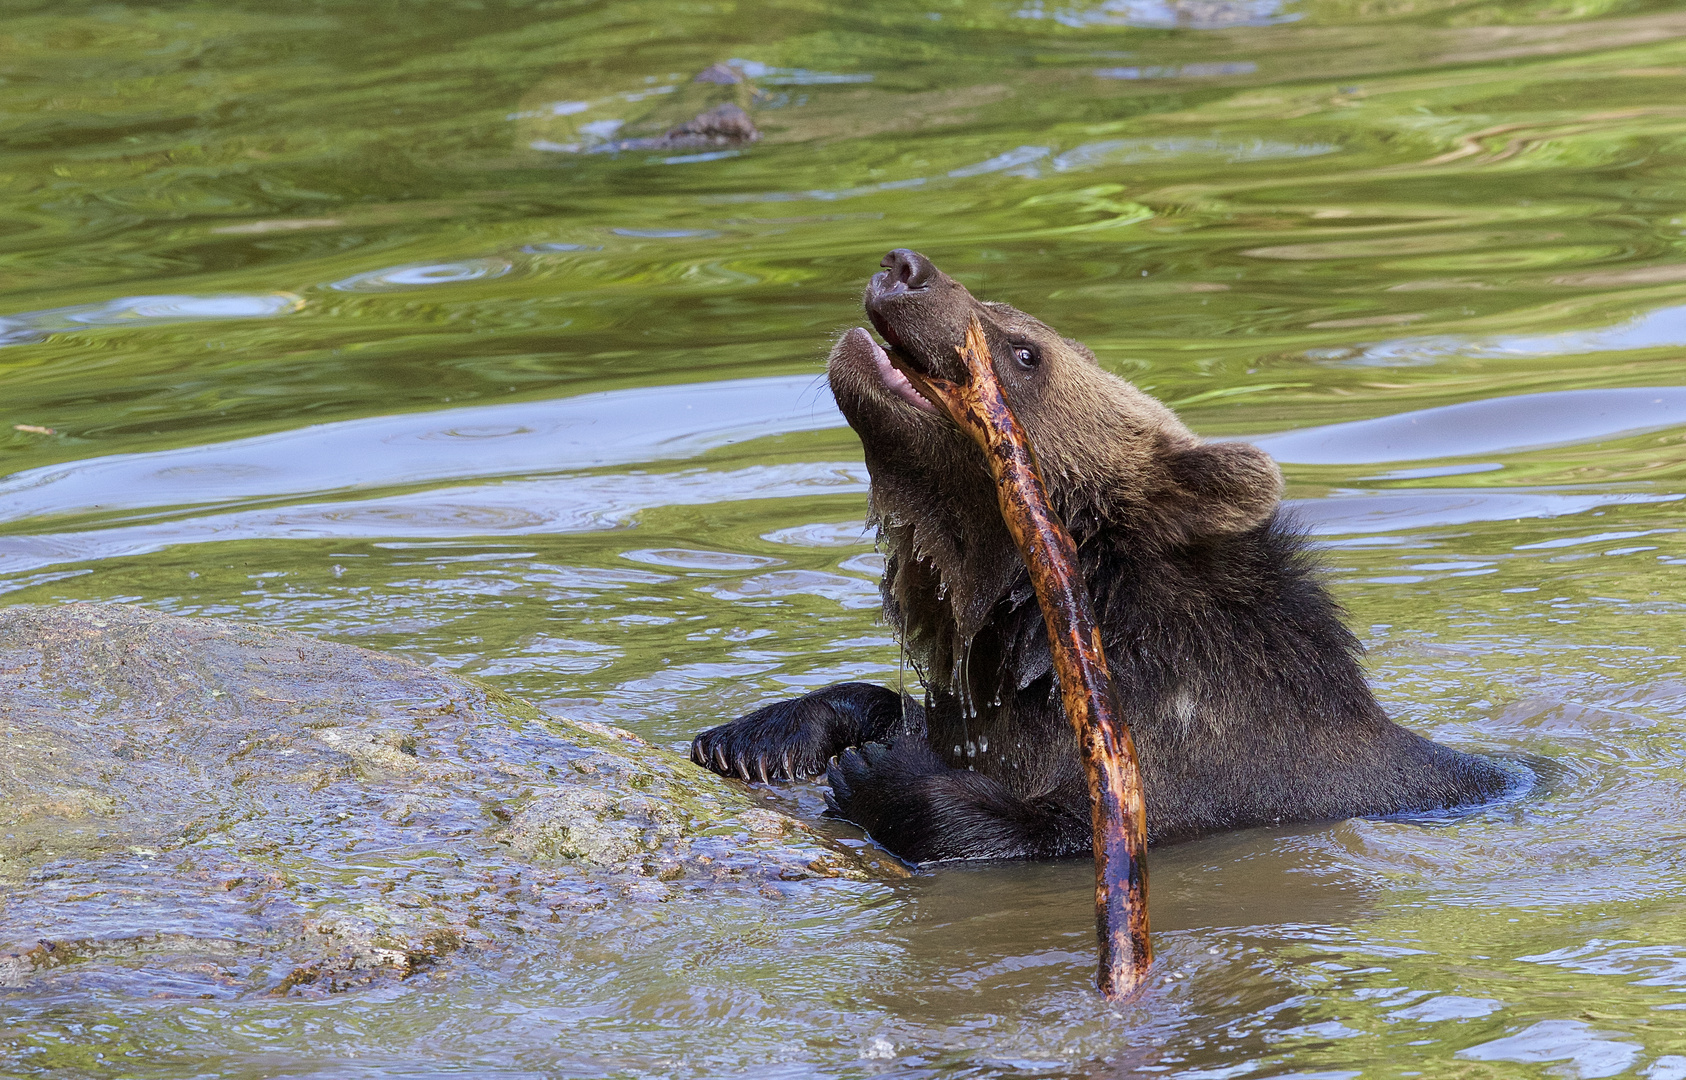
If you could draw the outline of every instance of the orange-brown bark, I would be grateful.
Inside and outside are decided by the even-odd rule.
[[[1077,734],[1091,792],[1096,873],[1096,915],[1100,950],[1097,986],[1109,999],[1127,997],[1141,985],[1151,961],[1147,906],[1145,802],[1133,740],[1119,710],[1087,588],[1079,569],[1075,544],[1051,506],[1029,441],[1010,409],[994,368],[982,326],[974,315],[959,352],[967,375],[960,384],[902,368],[922,394],[945,408],[956,424],[982,447],[996,482],[1002,516],[1024,561],[1046,623],[1064,709]]]

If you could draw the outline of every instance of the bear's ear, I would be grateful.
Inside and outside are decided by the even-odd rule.
[[[1186,537],[1215,536],[1245,531],[1267,520],[1279,505],[1283,489],[1282,475],[1273,458],[1253,445],[1237,442],[1211,442],[1186,445],[1168,450],[1161,459],[1170,483],[1159,499],[1173,526]]]

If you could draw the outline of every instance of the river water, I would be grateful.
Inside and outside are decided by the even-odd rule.
[[[7,602],[114,600],[280,626],[411,655],[500,685],[560,714],[615,723],[680,751],[693,733],[765,701],[845,678],[898,679],[898,647],[879,621],[861,454],[819,377],[830,336],[859,319],[857,293],[887,247],[919,248],[976,291],[1038,313],[1209,434],[1257,438],[1280,459],[1391,712],[1424,735],[1523,764],[1539,778],[1528,795],[1460,818],[1256,830],[1156,851],[1152,863],[1157,980],[1139,1003],[1114,1009],[1091,993],[1090,871],[1081,864],[952,866],[716,935],[692,956],[621,944],[594,957],[310,1002],[0,998],[0,1073],[62,1076],[715,1076],[1686,1077],[1686,451],[1686,8],[1653,0],[1087,0],[779,2],[18,3],[0,29],[0,589]],[[761,142],[735,150],[590,152],[623,133],[695,114],[694,72],[727,60],[754,78]],[[814,814],[818,788],[797,784],[778,797]]]

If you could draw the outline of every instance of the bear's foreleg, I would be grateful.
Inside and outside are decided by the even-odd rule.
[[[830,758],[848,747],[924,729],[923,708],[888,688],[866,683],[852,682],[833,685],[797,698],[771,704],[731,722],[706,730],[694,738],[691,748],[692,760],[721,774],[750,780],[803,779],[824,773]]]
[[[919,863],[957,859],[1050,858],[1088,853],[1093,845],[1091,823],[1051,801],[1026,800],[992,778],[972,771],[951,769],[934,754],[921,736],[901,737],[889,745],[875,743],[842,753],[827,772],[832,789],[826,800],[833,813],[864,828],[873,839],[905,861]]]

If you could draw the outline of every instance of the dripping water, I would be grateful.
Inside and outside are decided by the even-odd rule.
[[[898,703],[900,714],[898,733],[905,733],[907,729],[907,696],[905,686],[905,673],[907,661],[907,652],[904,638],[899,634],[897,635],[898,651]]]
[[[971,674],[970,663],[974,638],[969,637],[963,647],[959,674],[960,694],[960,712],[962,724],[962,737],[967,769],[973,769],[972,760],[976,754],[976,748],[970,735],[969,724],[975,713],[971,685]]]

